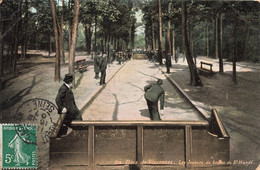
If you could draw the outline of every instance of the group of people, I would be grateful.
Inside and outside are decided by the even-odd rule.
[[[63,80],[64,82],[62,86],[59,89],[58,93],[56,97],[56,102],[58,109],[58,114],[65,114],[65,117],[58,135],[58,138],[68,134],[72,131],[71,124],[72,120],[82,120],[82,116],[80,112],[80,111],[76,105],[74,95],[72,89],[73,75],[69,73],[67,74],[66,74]],[[148,85],[144,87],[144,92],[145,92],[144,96],[146,100],[151,120],[161,120],[158,107],[159,99],[160,101],[161,116],[163,114],[164,102],[164,97],[165,93],[163,88],[161,87],[163,83],[162,79],[157,79],[157,83],[153,83]],[[102,55],[98,52],[94,59],[94,64],[95,78],[98,78],[99,74],[101,71],[100,84],[101,85],[105,84],[106,71],[107,65],[107,55],[105,54]]]

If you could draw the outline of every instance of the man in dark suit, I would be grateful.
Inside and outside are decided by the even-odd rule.
[[[160,108],[162,111],[163,113],[164,105],[164,97],[165,93],[163,88],[161,86],[163,83],[164,82],[160,79],[159,78],[156,84],[151,84],[144,87],[145,95],[144,95],[147,102],[148,107],[150,115],[151,120],[161,120],[158,109],[158,102],[160,98]]]
[[[71,131],[73,129],[70,129],[68,130],[68,127],[71,127],[71,122],[74,120],[82,120],[82,117],[80,112],[76,105],[73,93],[71,89],[72,89],[72,84],[73,78],[72,74],[66,74],[64,79],[64,83],[60,88],[58,93],[56,97],[56,103],[58,107],[58,114],[66,113],[63,123],[66,125],[66,129],[64,130],[65,129],[61,130],[66,132],[64,133],[67,133],[67,131]],[[62,135],[61,133],[60,135]]]
[[[94,76],[95,79],[99,78],[99,74],[100,70],[99,70],[100,56],[100,52],[97,52],[95,56],[94,57],[94,66],[95,78]]]
[[[100,60],[100,63],[99,68],[101,72],[100,83],[100,85],[106,84],[105,81],[106,76],[107,62],[107,57],[106,59],[107,55],[105,54],[104,53]]]

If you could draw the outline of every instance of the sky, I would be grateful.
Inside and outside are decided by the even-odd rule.
[[[141,23],[142,21],[143,14],[141,10],[139,10],[139,11],[135,13],[136,19],[137,19],[137,23]],[[140,34],[144,33],[144,26],[143,25],[136,28],[136,34]]]

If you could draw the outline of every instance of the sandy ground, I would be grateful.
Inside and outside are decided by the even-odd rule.
[[[228,62],[225,62],[224,67],[224,73],[220,74],[216,73],[213,77],[208,77],[200,76],[203,83],[203,87],[196,87],[190,86],[189,81],[190,78],[186,62],[179,60],[178,64],[174,62],[171,71],[172,72],[171,76],[186,92],[193,100],[211,108],[216,108],[221,117],[228,132],[231,137],[230,146],[231,153],[230,154],[231,160],[241,160],[246,161],[253,160],[254,164],[249,166],[241,165],[233,165],[233,169],[251,169],[255,169],[260,163],[260,139],[259,135],[260,123],[259,125],[260,117],[260,69],[260,64],[242,62],[237,63],[237,82],[236,84],[232,82],[232,63]],[[209,59],[204,57],[199,57],[197,60],[197,66],[199,67],[201,61],[205,61],[213,64],[213,70],[217,72],[218,70],[218,60]]]
[[[83,119],[86,120],[150,120],[149,112],[148,111],[146,102],[144,98],[144,94],[143,87],[151,83],[156,83],[157,78],[163,79],[163,87],[165,91],[165,103],[164,114],[165,115],[161,116],[162,120],[187,120],[189,121],[200,120],[201,118],[197,112],[177,91],[166,79],[166,78],[159,68],[152,63],[146,60],[130,60],[125,65],[115,77],[110,81],[102,92],[94,101],[83,113]]]

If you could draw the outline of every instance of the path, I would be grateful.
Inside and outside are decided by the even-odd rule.
[[[165,77],[162,73],[159,68],[152,63],[146,60],[130,60],[126,64],[114,78],[107,84],[105,88],[102,92],[87,109],[83,112],[83,119],[86,120],[150,120],[149,114],[144,96],[143,87],[148,84],[152,82],[156,82],[156,78],[160,78],[164,80],[163,88],[166,92],[165,103],[164,116],[162,116],[162,120],[200,120],[200,117],[197,112],[193,109],[189,103],[187,103],[171,84],[167,81]]]

